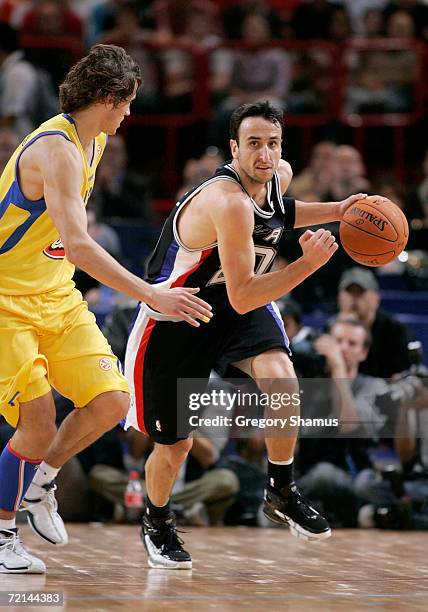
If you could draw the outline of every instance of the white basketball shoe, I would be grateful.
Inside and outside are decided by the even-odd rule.
[[[46,567],[43,561],[32,555],[26,550],[20,541],[17,528],[11,529],[0,529],[0,573],[23,573],[42,574],[46,572]]]
[[[23,498],[21,510],[28,511],[27,519],[28,523],[34,532],[46,541],[57,546],[62,546],[68,544],[68,535],[63,520],[57,511],[58,505],[54,494],[56,486],[53,480],[52,482],[41,486],[32,484],[32,492],[36,486],[38,493],[38,497],[34,499]]]

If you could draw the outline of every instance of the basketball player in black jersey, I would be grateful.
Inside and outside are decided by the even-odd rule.
[[[298,389],[283,325],[273,301],[287,293],[327,262],[338,248],[334,237],[327,230],[307,231],[301,238],[302,256],[284,269],[269,273],[283,229],[326,223],[341,219],[346,208],[365,194],[359,194],[337,203],[305,203],[283,197],[293,176],[290,165],[281,158],[282,128],[282,112],[264,102],[238,107],[231,116],[231,141],[232,161],[219,168],[214,176],[186,194],[170,214],[148,266],[148,282],[168,286],[197,286],[201,288],[200,297],[212,305],[214,315],[209,324],[191,327],[159,314],[146,305],[141,303],[128,343],[125,370],[133,399],[126,423],[149,435],[156,444],[146,464],[147,506],[143,519],[142,538],[148,553],[150,567],[192,568],[192,561],[177,535],[169,505],[170,493],[179,469],[192,446],[192,438],[177,438],[177,378],[208,379],[212,368],[222,376],[231,364],[254,378],[263,392],[272,392],[272,381],[284,381],[288,391]],[[264,512],[273,521],[289,526],[293,534],[308,539],[324,539],[331,533],[327,522],[300,494],[293,481],[293,456],[297,432],[292,437],[267,437],[268,471]]]

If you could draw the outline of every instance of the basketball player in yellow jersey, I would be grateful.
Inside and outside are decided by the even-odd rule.
[[[54,544],[66,544],[68,535],[56,510],[53,480],[59,469],[67,460],[114,426],[126,415],[129,405],[128,387],[108,344],[72,281],[75,264],[103,283],[149,304],[162,313],[175,316],[195,326],[211,317],[211,307],[195,295],[199,289],[169,288],[149,285],[123,268],[88,236],[85,207],[93,186],[96,169],[106,144],[107,134],[113,135],[130,109],[140,81],[139,68],[123,49],[112,45],[97,45],[71,69],[60,89],[61,114],[47,121],[25,139],[11,158],[0,179],[0,412],[16,430],[0,457],[0,573],[41,573],[45,571],[45,563],[26,551],[20,542],[15,524],[15,514],[24,496],[30,524],[39,535]],[[56,431],[55,408],[51,393],[51,386],[73,401],[76,408]]]

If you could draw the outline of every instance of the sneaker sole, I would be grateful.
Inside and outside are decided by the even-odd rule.
[[[177,570],[181,570],[192,569],[192,561],[188,562],[176,562],[164,560],[161,562],[154,561],[151,557],[148,557],[148,563],[149,567],[154,569]]]
[[[331,529],[329,529],[319,533],[312,532],[305,529],[293,521],[293,520],[277,510],[274,510],[276,516],[263,509],[263,513],[268,519],[277,524],[284,525],[285,522],[289,527],[291,534],[295,537],[309,541],[319,541],[327,539],[331,536]]]
[[[45,574],[46,572],[46,568],[45,566],[44,569],[35,570],[37,569],[25,568],[27,567],[12,569],[14,568],[6,568],[3,564],[1,565],[0,566],[0,573],[5,574]]]
[[[64,546],[68,543],[68,539],[65,541],[56,542],[50,539],[44,534],[38,530],[34,522],[33,516],[30,511],[27,510],[27,521],[29,525],[33,532],[44,540],[51,544],[59,547]]]
[[[186,561],[178,562],[166,559],[160,555],[156,559],[149,550],[145,540],[144,534],[141,539],[148,556],[148,564],[150,568],[157,569],[177,570],[186,569],[192,569],[192,561]]]

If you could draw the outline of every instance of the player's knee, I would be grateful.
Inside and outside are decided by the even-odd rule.
[[[254,358],[252,366],[254,379],[255,378],[262,383],[268,384],[268,381],[272,379],[288,381],[294,381],[296,377],[295,371],[292,363],[289,357],[284,351],[276,350],[271,350]]]
[[[95,401],[95,408],[97,412],[97,422],[100,427],[106,431],[110,430],[118,424],[121,420],[125,418],[129,409],[129,394],[122,392],[110,392],[98,396]]]

